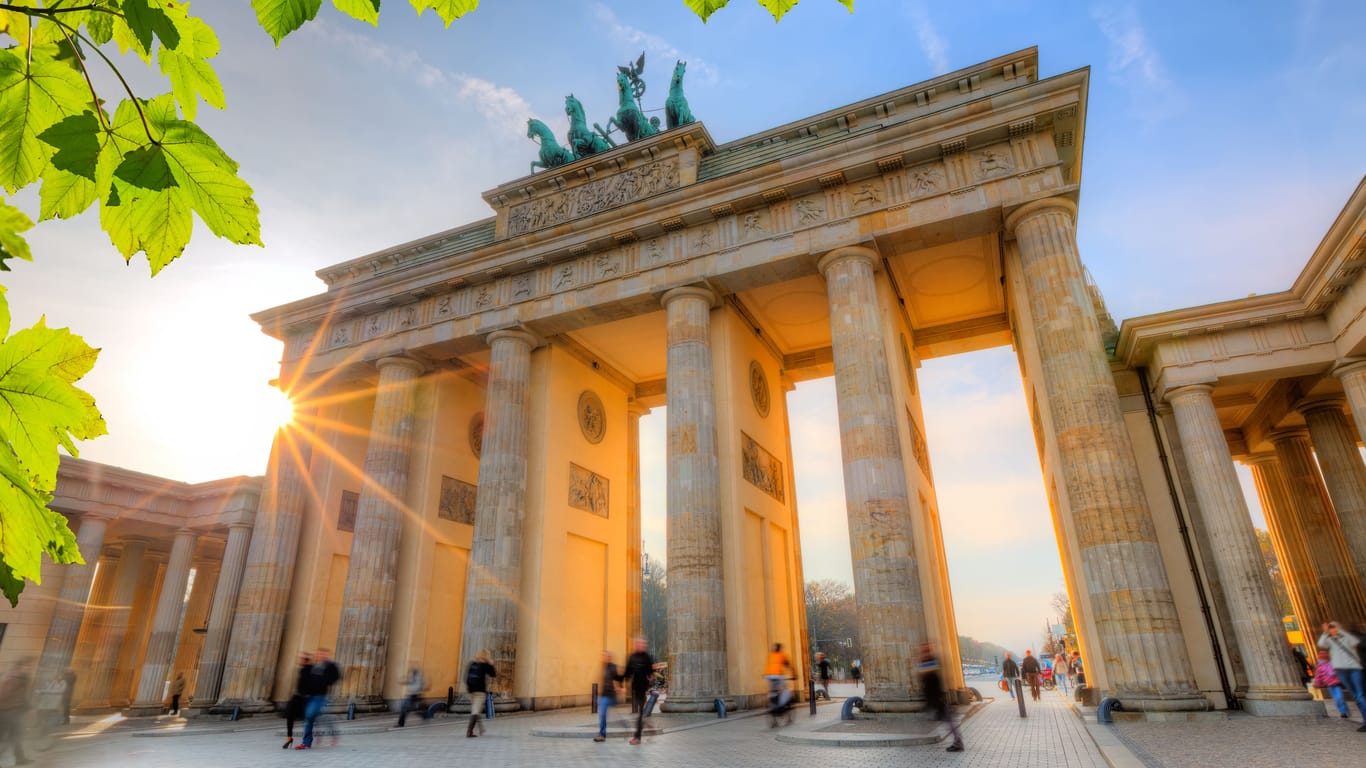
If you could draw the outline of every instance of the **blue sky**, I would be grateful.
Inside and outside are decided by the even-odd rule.
[[[597,121],[613,111],[615,67],[646,51],[647,106],[661,106],[672,61],[688,60],[687,94],[693,111],[720,143],[1036,44],[1044,78],[1089,65],[1091,77],[1078,240],[1084,257],[1117,319],[1288,288],[1366,168],[1366,85],[1359,52],[1366,8],[1361,2],[1052,3],[859,1],[852,16],[833,0],[805,0],[778,25],[751,0],[735,0],[704,25],[677,0],[644,2],[495,0],[445,30],[431,12],[419,19],[407,3],[388,0],[377,30],[324,8],[319,21],[286,39],[278,50],[255,24],[247,0],[199,0],[193,9],[216,27],[224,47],[215,64],[228,94],[228,111],[200,108],[199,121],[240,164],[262,210],[264,248],[228,247],[199,225],[187,254],[152,281],[143,259],[124,266],[92,217],[39,225],[32,239],[37,261],[4,276],[18,328],[46,313],[49,326],[70,327],[105,352],[85,383],[106,414],[112,434],[84,447],[87,458],[190,481],[263,472],[272,428],[268,381],[276,374],[280,346],[261,334],[246,314],[321,291],[316,269],[489,215],[478,193],[525,174],[537,148],[525,138],[525,120],[536,115],[563,134],[562,97],[573,91]],[[1019,648],[1036,643],[1062,579],[1013,353],[1004,349],[927,363],[920,377],[961,633]],[[811,382],[792,393],[794,446],[807,577],[850,580],[830,382]],[[662,510],[662,421],[659,413],[644,419],[646,509]],[[167,90],[157,76],[130,62],[134,86],[148,96]],[[647,524],[647,550],[663,555],[662,514]],[[32,194],[17,201],[34,213]]]

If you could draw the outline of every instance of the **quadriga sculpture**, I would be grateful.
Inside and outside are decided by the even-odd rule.
[[[691,112],[686,98],[683,92],[683,81],[686,68],[686,62],[679,60],[676,64],[670,83],[669,92],[665,105],[666,127],[670,129],[695,122],[695,118]]]
[[[551,169],[572,162],[576,159],[574,153],[568,149],[559,145],[552,132],[543,122],[532,117],[528,122],[527,138],[538,139],[540,145],[539,160],[533,160],[530,164],[530,173],[534,173],[537,167]]]
[[[568,137],[569,144],[576,158],[583,158],[609,149],[613,146],[612,142],[592,129],[588,128],[584,109],[581,102],[571,93],[565,100],[565,112],[570,121]]]
[[[629,142],[658,133],[658,118],[647,120],[633,98],[630,80],[627,73],[619,71],[616,77],[619,97],[619,107],[616,115],[608,120],[607,132],[620,127]]]

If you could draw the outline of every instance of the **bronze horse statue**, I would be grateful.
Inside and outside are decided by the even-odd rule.
[[[682,87],[686,66],[686,62],[680,60],[677,63],[672,76],[669,89],[669,94],[665,103],[666,127],[670,129],[695,122],[695,118],[691,112]]]
[[[527,138],[539,139],[540,148],[539,159],[530,162],[530,173],[534,173],[538,166],[545,169],[551,169],[572,162],[576,159],[572,151],[559,145],[552,132],[543,122],[532,117],[528,122]]]
[[[626,136],[629,142],[658,133],[658,118],[647,119],[633,98],[629,77],[627,73],[619,71],[616,77],[619,95],[619,109],[614,117],[609,118],[606,133],[610,133],[614,128],[620,128]]]
[[[593,130],[588,128],[584,110],[581,102],[571,93],[565,100],[565,112],[570,121],[568,136],[569,147],[577,158],[583,158],[610,149],[614,144],[606,137]]]

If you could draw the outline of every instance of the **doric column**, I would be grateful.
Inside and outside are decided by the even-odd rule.
[[[728,682],[718,447],[716,433],[716,410],[710,334],[710,312],[717,299],[711,291],[701,287],[681,287],[667,292],[662,300],[667,316],[667,561],[671,692],[663,707],[670,712],[708,711],[716,698],[726,698]]]
[[[642,557],[640,459],[640,418],[650,410],[633,401],[627,405],[627,486],[626,509],[627,537],[626,553],[627,559],[627,638],[626,649],[632,648],[632,639],[643,635],[642,614]]]
[[[1295,520],[1295,512],[1283,471],[1275,453],[1254,454],[1248,461],[1284,582],[1295,614],[1311,646],[1315,637],[1311,630],[1329,619],[1327,610],[1304,532]]]
[[[85,562],[81,564],[63,566],[66,572],[61,591],[50,622],[38,669],[38,684],[42,685],[55,676],[59,676],[71,665],[82,622],[84,618],[97,564],[101,554],[108,522],[112,518],[99,514],[82,515],[76,537],[77,546]]]
[[[311,449],[299,427],[291,425],[277,431],[266,472],[261,502],[256,518],[240,587],[218,702],[212,711],[231,712],[236,705],[249,712],[269,712],[275,708],[270,698],[298,547],[301,523],[309,500],[308,468]]]
[[[1341,531],[1313,457],[1306,430],[1296,428],[1273,432],[1271,437],[1276,454],[1284,473],[1295,524],[1303,531],[1307,548],[1324,601],[1328,619],[1350,624],[1366,620],[1366,602],[1354,568],[1351,563]],[[1305,631],[1317,631],[1317,627],[1304,627]]]
[[[1126,707],[1147,711],[1202,710],[1209,706],[1195,684],[1176,607],[1102,338],[1102,334],[1075,243],[1076,204],[1058,197],[1028,203],[1008,216],[1006,227],[1016,237],[1025,297],[1031,309],[1033,330],[1041,364],[1038,378],[1046,393],[1058,458],[1057,473],[1065,485],[1066,513],[1071,519],[1084,576],[1077,581],[1087,591],[1109,684]]]
[[[488,649],[498,673],[492,683],[504,707],[512,707],[516,674],[523,521],[527,494],[529,387],[531,371],[531,352],[538,342],[531,334],[507,329],[488,336],[491,353],[486,398],[484,428],[478,475],[478,488],[465,609],[461,669],[480,649]]]
[[[240,585],[253,526],[248,522],[235,522],[230,524],[208,623],[208,630],[200,656],[200,663],[193,700],[198,703],[197,710],[217,702],[232,625],[238,602]]]
[[[423,369],[417,361],[408,358],[390,357],[378,360],[379,380],[364,467],[364,478],[359,497],[340,620],[336,656],[343,673],[338,700],[353,699],[363,709],[384,709],[383,691],[386,656],[397,580],[399,543],[404,518],[415,414],[416,382]]]
[[[885,351],[883,327],[874,274],[881,259],[869,248],[845,247],[825,255],[817,264],[827,283],[848,523],[859,631],[867,692],[864,698],[870,711],[905,711],[922,709],[925,701],[913,672],[916,649],[927,637],[916,545],[913,535],[909,489],[898,431],[898,416]]]
[[[122,551],[113,581],[108,616],[97,639],[84,701],[87,707],[124,706],[128,701],[110,702],[111,687],[126,634],[139,576],[144,562],[147,539],[139,537],[123,537]]]
[[[1356,574],[1359,588],[1366,588],[1366,468],[1346,417],[1342,410],[1342,398],[1325,398],[1304,404],[1299,409],[1305,418],[1314,452],[1336,516],[1347,551]]]
[[[1310,700],[1294,669],[1252,522],[1212,397],[1213,387],[1204,383],[1176,388],[1165,395],[1172,405],[1180,441],[1208,535],[1213,539],[1213,560],[1222,583],[1233,630],[1247,680],[1247,689],[1242,695],[1244,707],[1254,714],[1284,714],[1285,702]]]
[[[181,528],[176,532],[153,618],[151,634],[147,644],[134,702],[127,711],[128,716],[141,716],[159,714],[162,705],[164,684],[174,660],[194,547],[197,535],[193,530]]]

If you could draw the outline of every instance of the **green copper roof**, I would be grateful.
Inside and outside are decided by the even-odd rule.
[[[744,145],[725,145],[718,147],[715,153],[702,159],[698,173],[698,182],[707,181],[784,159],[834,143],[842,141],[861,133],[880,128],[879,123],[856,129],[833,129],[819,134],[794,137],[785,137]]]

